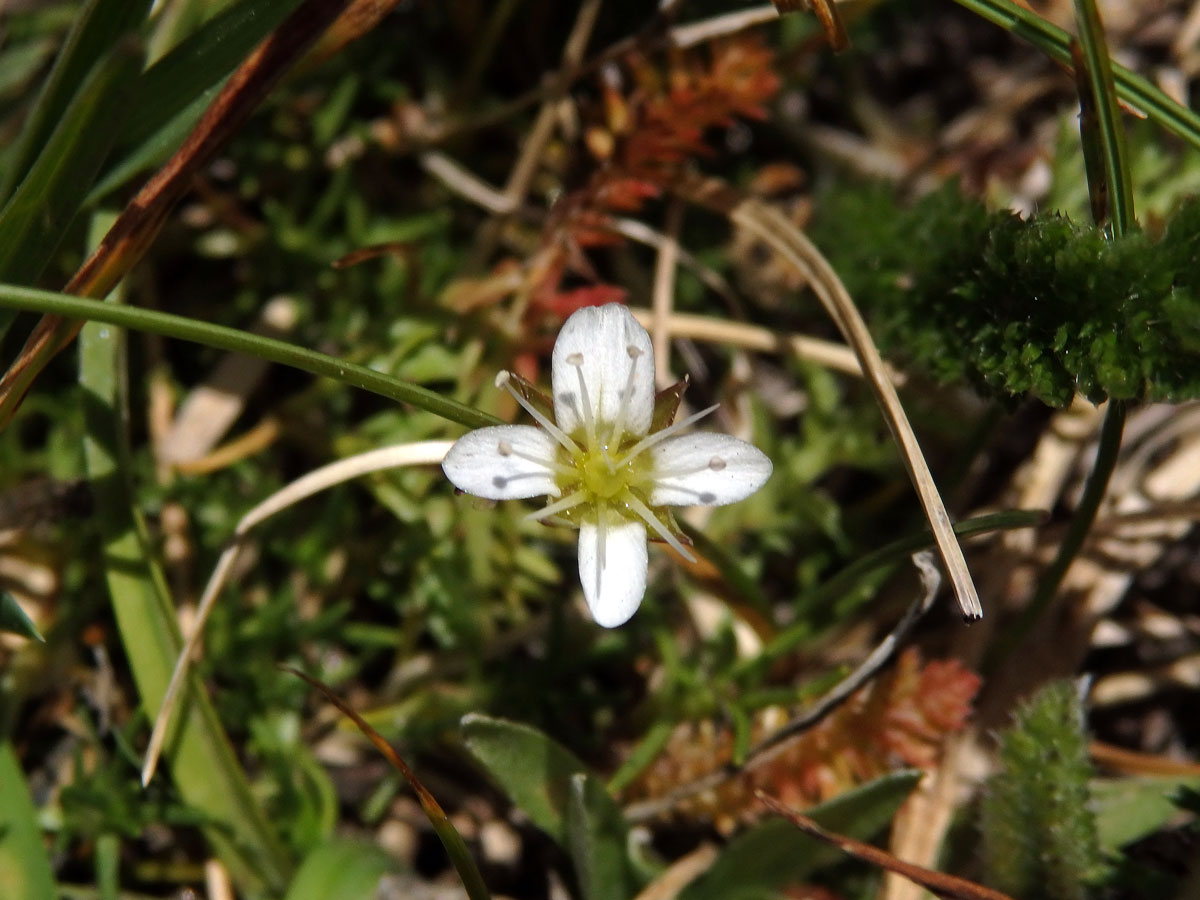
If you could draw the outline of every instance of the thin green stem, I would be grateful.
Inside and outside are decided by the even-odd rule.
[[[1018,618],[996,642],[984,665],[984,672],[992,672],[1025,637],[1046,611],[1055,597],[1068,569],[1080,550],[1091,528],[1115,467],[1120,447],[1127,410],[1126,402],[1119,400],[1110,400],[1103,422],[1096,457],[1074,516],[1054,559],[1041,578],[1034,596]]]
[[[89,320],[179,339],[227,350],[240,352],[337,380],[345,384],[370,391],[399,402],[407,403],[471,428],[502,424],[497,418],[437,393],[362,366],[286,342],[182,316],[23,287],[0,284],[0,307],[56,315],[66,318]]]

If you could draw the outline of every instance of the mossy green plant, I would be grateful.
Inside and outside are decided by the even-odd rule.
[[[1066,406],[1077,393],[1092,401],[1120,399],[1176,402],[1200,396],[1200,368],[1194,364],[1200,343],[1200,203],[1193,199],[1180,206],[1157,241],[1141,230],[1112,240],[1102,230],[1049,212],[1024,219],[1008,211],[992,211],[950,186],[927,196],[905,211],[897,208],[889,190],[878,186],[839,191],[826,197],[812,231],[864,309],[884,350],[913,364],[945,383],[967,381],[992,398],[1011,399],[1031,394],[1054,406]]]
[[[1002,770],[988,781],[981,816],[985,878],[988,884],[1023,900],[1080,900],[1088,896],[1088,886],[1101,880],[1107,869],[1099,847],[1095,817],[1090,805],[1089,780],[1092,774],[1087,754],[1081,704],[1075,684],[1068,680],[1049,684],[1017,711],[1013,725],[1001,735],[1000,759]]]

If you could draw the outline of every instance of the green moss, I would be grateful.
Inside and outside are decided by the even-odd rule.
[[[1200,201],[1182,205],[1157,243],[1141,232],[1111,241],[1101,231],[1050,212],[1025,220],[1010,212],[992,212],[948,186],[906,210],[898,208],[888,189],[876,186],[843,188],[825,198],[812,231],[863,308],[884,351],[911,363],[945,383],[967,381],[989,397],[1014,398],[1031,394],[1054,406],[1066,406],[1077,393],[1096,403],[1108,398],[1178,401],[1200,397],[1200,371],[1195,355],[1200,343]]]

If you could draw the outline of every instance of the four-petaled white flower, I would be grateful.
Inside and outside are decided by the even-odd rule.
[[[647,333],[622,304],[611,304],[578,310],[563,325],[552,351],[552,402],[539,395],[510,373],[502,371],[496,378],[534,418],[540,427],[516,425],[489,427],[467,433],[454,444],[442,464],[446,475],[459,490],[493,500],[548,496],[555,499],[529,517],[579,528],[579,569],[586,602],[597,624],[616,627],[631,618],[644,596],[647,572],[647,528],[688,560],[693,559],[666,506],[724,505],[745,498],[763,485],[773,470],[770,460],[754,446],[730,436],[704,433],[679,434],[682,429],[714,410],[714,406],[671,425],[683,385],[659,395],[656,403],[652,344]]]

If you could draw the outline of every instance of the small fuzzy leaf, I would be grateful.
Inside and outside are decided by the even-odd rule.
[[[1082,707],[1075,684],[1067,680],[1049,684],[1017,711],[1013,726],[1002,735],[1000,754],[1002,771],[990,780],[982,809],[986,883],[1026,900],[1082,900],[1088,895],[1086,887],[1104,874],[1105,868],[1097,837],[1096,819],[1090,808],[1089,780],[1092,774],[1082,722]]]

